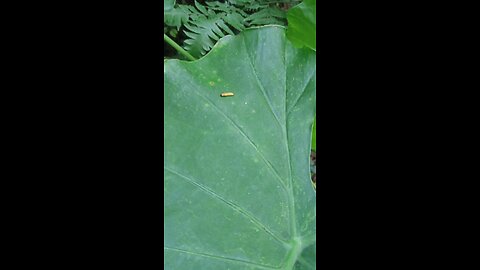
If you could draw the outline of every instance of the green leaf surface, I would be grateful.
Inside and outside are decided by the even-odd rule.
[[[316,0],[304,0],[303,2],[294,7],[289,10],[287,15],[288,25],[288,31],[287,35],[290,40],[295,46],[300,47],[305,46],[314,50],[316,50]]]
[[[168,11],[173,9],[175,4],[175,0],[164,0],[164,12]]]
[[[309,49],[297,49],[288,41],[283,27],[269,26],[246,30],[237,36],[227,36],[221,39],[205,57],[191,62],[169,60],[164,63],[164,256],[164,269],[177,270],[206,269],[210,270],[265,269],[315,269],[316,217],[316,195],[310,180],[310,153],[311,133],[315,111],[316,66],[315,52]],[[233,97],[220,97],[221,92],[234,92]]]

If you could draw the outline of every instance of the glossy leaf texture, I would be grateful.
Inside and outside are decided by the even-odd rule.
[[[311,49],[316,50],[316,0],[304,0],[303,2],[294,7],[289,10],[287,15],[288,23],[288,31],[287,35],[290,40],[295,46],[300,47],[306,46]]]
[[[243,269],[315,269],[316,217],[316,195],[310,180],[310,154],[311,132],[315,113],[316,57],[312,50],[295,48],[286,38],[285,28],[278,26],[268,26],[246,30],[237,36],[227,36],[221,39],[205,57],[193,62],[170,60],[164,63],[164,200],[164,269],[176,270],[189,269],[229,270]],[[234,96],[220,97],[223,92],[232,92]]]

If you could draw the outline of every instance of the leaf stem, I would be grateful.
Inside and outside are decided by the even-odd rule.
[[[181,47],[174,41],[164,33],[164,40],[181,54],[185,56],[188,59],[193,61],[198,60],[195,58]]]
[[[294,266],[302,251],[302,243],[300,238],[296,237],[294,237],[293,243],[292,247],[287,256],[288,256],[283,269],[293,269]]]

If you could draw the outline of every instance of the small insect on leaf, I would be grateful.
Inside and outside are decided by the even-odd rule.
[[[234,96],[234,93],[230,92],[225,92],[220,95],[222,97],[229,97]]]

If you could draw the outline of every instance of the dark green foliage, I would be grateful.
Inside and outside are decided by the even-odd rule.
[[[286,25],[286,10],[300,1],[280,0],[275,1],[259,0],[228,0],[226,1],[204,1],[204,3],[188,1],[178,1],[174,8],[164,11],[164,15],[165,33],[176,36],[180,35],[179,39],[183,41],[183,47],[195,57],[200,57],[210,50],[218,40],[226,35],[235,35],[247,28],[253,26],[267,25],[271,24],[282,25]]]

